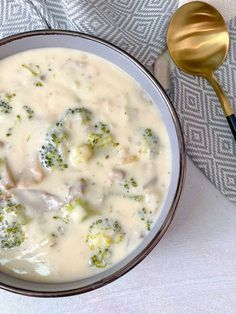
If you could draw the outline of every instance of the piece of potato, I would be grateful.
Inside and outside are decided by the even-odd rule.
[[[72,165],[72,166],[76,168],[82,163],[88,162],[91,159],[92,155],[92,150],[89,145],[85,144],[79,146],[73,147],[72,148],[70,152],[69,158]]]

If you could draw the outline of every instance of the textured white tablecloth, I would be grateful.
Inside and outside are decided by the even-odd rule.
[[[78,296],[59,299],[41,299],[24,297],[0,291],[0,314],[79,314],[83,313],[110,314],[148,313],[163,314],[206,314],[211,313],[218,314],[236,314],[236,208],[221,195],[192,163],[188,159],[188,170],[185,190],[174,220],[166,234],[154,251],[140,264],[126,275],[112,284],[93,292]]]

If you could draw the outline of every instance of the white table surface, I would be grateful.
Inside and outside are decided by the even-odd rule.
[[[132,313],[178,314],[197,313],[203,314],[210,313],[225,314],[236,313],[236,208],[223,197],[209,182],[193,164],[189,159],[185,189],[174,219],[169,229],[159,244],[149,256],[135,268],[117,281],[105,287],[83,295],[58,299],[46,299],[32,298],[15,295],[4,291],[0,291],[0,314],[36,314],[46,313],[50,314],[79,313],[113,314]]]

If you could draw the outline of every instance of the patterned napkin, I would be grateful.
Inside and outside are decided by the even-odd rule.
[[[92,34],[111,42],[128,52],[141,61],[146,67],[150,68],[156,59],[166,48],[166,29],[169,21],[178,4],[177,0],[0,0],[0,38],[16,33],[37,29],[51,28],[72,30]],[[171,76],[171,84],[170,95],[177,110],[180,118],[185,136],[188,153],[197,165],[209,178],[223,194],[236,204],[236,147],[226,121],[222,113],[218,100],[209,84],[203,79],[190,76],[184,74],[174,67]],[[217,73],[220,83],[225,90],[232,104],[236,107],[236,18],[229,23],[231,38],[230,53],[226,61]]]
[[[47,28],[72,30],[94,35],[104,39],[114,44],[133,55],[147,67],[151,67],[157,57],[166,47],[166,42],[165,38],[168,22],[173,12],[177,7],[177,0],[0,0],[0,38],[5,37],[20,32]]]

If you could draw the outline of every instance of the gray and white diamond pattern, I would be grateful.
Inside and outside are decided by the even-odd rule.
[[[129,52],[147,66],[151,66],[157,57],[166,47],[165,37],[168,20],[177,6],[177,0],[0,0],[0,7],[1,12],[0,19],[0,37],[4,37],[16,33],[36,29],[49,28],[73,30],[95,35],[113,43]]]

